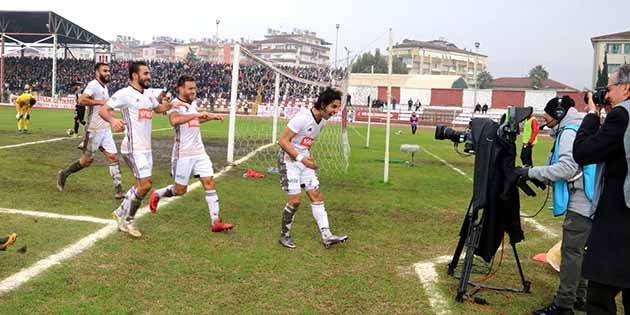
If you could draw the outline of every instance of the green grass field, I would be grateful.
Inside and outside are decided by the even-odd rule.
[[[281,214],[287,196],[280,190],[278,176],[269,174],[263,179],[246,179],[240,175],[250,166],[262,172],[269,166],[275,166],[275,151],[257,156],[217,180],[222,219],[238,226],[231,232],[218,234],[209,232],[209,216],[201,189],[189,192],[186,196],[139,220],[138,225],[145,236],[137,240],[119,232],[98,242],[87,251],[48,270],[19,288],[0,297],[0,314],[427,314],[434,314],[427,293],[413,267],[417,263],[452,254],[472,190],[471,181],[427,153],[433,153],[472,177],[473,158],[462,158],[454,152],[450,142],[433,140],[433,129],[424,129],[414,136],[405,128],[392,130],[391,159],[409,160],[409,156],[398,151],[403,143],[420,144],[422,148],[416,159],[418,167],[391,163],[389,184],[383,183],[384,128],[373,127],[371,148],[364,148],[365,125],[356,125],[348,129],[352,150],[349,171],[345,175],[328,162],[323,164],[320,179],[333,232],[350,234],[349,243],[324,250],[308,201],[303,202],[291,232],[298,248],[289,251],[278,244]],[[106,166],[100,156],[93,166],[70,177],[64,193],[57,192],[55,186],[56,171],[80,156],[74,139],[0,150],[0,207],[107,218],[117,205]],[[0,233],[19,232],[18,243],[7,252],[0,252],[2,278],[102,228],[97,224],[1,214]],[[523,223],[527,239],[518,246],[524,270],[533,287],[530,294],[509,294],[511,301],[491,293],[480,294],[491,302],[491,309],[512,314],[524,314],[551,301],[558,282],[558,275],[551,267],[531,261],[533,255],[547,250],[558,241]],[[61,137],[72,124],[72,111],[33,110],[32,135],[15,136],[14,109],[0,107],[0,146]],[[172,130],[154,132],[154,188],[169,184],[169,165]],[[458,280],[446,276],[446,264],[439,264],[437,290],[445,299],[445,311],[451,314],[489,314],[470,303],[458,304],[453,301]],[[227,122],[203,124],[204,139],[217,171],[225,165]],[[505,260],[496,276],[487,284],[519,286],[513,255],[507,246]],[[544,210],[535,220],[559,234],[562,221]],[[531,214],[541,207],[544,197],[544,192],[535,198],[522,198],[522,212]],[[534,152],[535,163],[542,163],[551,144],[544,135]],[[269,121],[250,121],[247,130],[271,130]],[[165,117],[154,117],[154,129],[168,127]],[[123,167],[125,187],[132,183],[129,168]],[[262,140],[242,141],[252,149]],[[29,248],[24,255],[16,251],[24,244]],[[319,154],[338,154],[327,149]],[[256,133],[242,137],[254,140]]]

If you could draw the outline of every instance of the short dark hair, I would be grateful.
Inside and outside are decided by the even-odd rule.
[[[186,82],[195,82],[195,80],[193,77],[186,75],[184,75],[180,77],[177,82],[177,86],[178,88],[184,86]]]
[[[135,61],[131,63],[128,68],[129,70],[129,79],[131,79],[133,73],[139,74],[140,68],[141,66],[145,66],[148,67],[148,64],[143,61]]]
[[[336,90],[330,87],[327,87],[318,97],[317,101],[315,103],[314,107],[317,109],[322,109],[334,102],[336,100],[337,100],[341,101],[342,97],[342,95],[341,91]]]
[[[96,63],[94,67],[94,71],[100,70],[98,69],[104,66],[108,66],[109,68],[109,64],[101,62],[97,63]]]

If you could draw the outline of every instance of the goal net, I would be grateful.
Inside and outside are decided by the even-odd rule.
[[[340,113],[331,118],[311,149],[315,161],[320,167],[320,172],[340,174],[346,172],[349,161],[349,146],[346,129],[347,119],[346,99],[347,89],[347,75],[341,71],[332,72],[326,67],[292,67],[276,65],[259,58],[246,49],[235,45],[233,58],[241,62],[232,64],[232,84],[228,98],[218,99],[213,107],[215,111],[229,113],[227,160],[232,164],[256,151],[255,157],[247,160],[245,166],[260,172],[276,172],[279,148],[277,141],[281,132],[286,126],[288,121],[301,110],[310,108],[317,99],[317,95],[327,87],[332,86],[343,91],[342,106]]]

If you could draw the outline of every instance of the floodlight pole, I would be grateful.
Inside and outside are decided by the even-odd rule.
[[[4,101],[3,96],[4,98],[4,41],[4,33],[0,33],[0,103]]]
[[[370,95],[368,95],[368,120],[367,127],[366,144],[366,148],[369,148],[370,144],[371,124],[372,108],[371,103],[372,101]],[[374,65],[372,65],[371,68],[371,73],[373,76],[374,72]]]
[[[390,140],[391,110],[391,86],[392,64],[392,30],[390,27],[388,38],[388,65],[387,88],[387,93],[386,132],[385,146],[384,169],[384,183],[388,183],[389,175],[389,156]]]
[[[57,34],[53,34],[53,45],[52,54],[53,52],[52,61],[52,80],[51,97],[55,97],[56,91],[56,85],[57,65],[57,56],[56,54],[57,50],[58,38]]]
[[[238,86],[239,76],[240,54],[240,46],[237,42],[234,46],[233,56],[232,71],[232,77],[230,99],[229,125],[227,157],[227,162],[231,165],[234,161],[234,152],[235,134],[236,110],[237,104]]]
[[[273,110],[273,128],[272,143],[276,144],[277,138],[278,121],[279,109],[279,103],[280,81],[280,73],[276,72],[275,75],[275,89],[274,93]]]

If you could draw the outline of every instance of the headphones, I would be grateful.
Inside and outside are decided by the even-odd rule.
[[[562,104],[562,97],[558,96],[557,99],[557,104],[555,108],[553,110],[553,118],[557,120],[557,121],[561,121],[565,116],[566,114],[566,110],[561,106]]]

